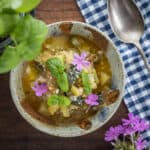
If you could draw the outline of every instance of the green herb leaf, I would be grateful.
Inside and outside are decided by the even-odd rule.
[[[67,92],[69,88],[69,85],[67,75],[64,71],[63,73],[58,76],[57,77],[57,83],[62,91]]]
[[[42,43],[43,43],[47,34],[47,26],[42,22],[33,18],[32,16],[28,15],[22,18],[21,18],[16,27],[12,32],[11,35],[11,37],[16,45],[16,47],[10,48],[11,47],[6,48],[6,53],[4,49],[4,53],[0,56],[0,73],[3,73],[9,71],[9,70],[14,68],[21,60],[31,60],[35,58],[40,52]]]
[[[43,42],[44,41],[48,31],[46,25],[42,22],[36,19],[29,15],[26,16],[22,18],[17,26],[11,34],[11,38],[18,43],[21,42],[20,50],[23,51],[22,58],[24,60],[31,60],[35,58],[40,52],[41,48],[41,46]]]
[[[11,37],[17,41],[20,42],[26,40],[30,41],[31,39],[31,43],[33,40],[40,40],[36,43],[40,42],[41,43],[44,41],[47,34],[48,30],[44,22],[41,21],[34,18],[30,15],[27,15],[27,16],[20,18],[20,22],[19,23],[12,33],[11,32]]]
[[[51,72],[53,76],[57,77],[64,72],[65,66],[64,64],[59,58],[55,57],[56,58],[52,58],[48,59],[46,63]]]
[[[53,105],[68,106],[72,103],[71,102],[70,99],[64,96],[53,95],[49,97],[48,100],[47,104],[50,106]]]
[[[57,83],[61,90],[65,92],[67,92],[69,88],[69,85],[67,75],[64,71],[65,67],[64,63],[58,58],[51,58],[49,59],[48,59],[46,63],[48,67],[51,72],[52,76],[53,76],[57,79]]]
[[[11,12],[12,13],[4,12],[2,13],[0,13],[0,36],[6,36],[12,31],[19,21],[19,17],[20,18],[18,14]]]
[[[53,105],[58,105],[59,103],[59,96],[57,95],[53,95],[49,97],[48,100],[47,104],[50,106]]]
[[[16,55],[17,51],[17,49],[13,47],[9,47],[11,46],[7,47],[4,51],[4,52],[0,58],[0,73],[8,72],[9,70],[13,68],[21,61],[21,57],[18,55]]]
[[[21,6],[16,9],[17,12],[19,12],[23,13],[28,12],[35,8],[41,1],[42,0],[22,0],[22,2]]]
[[[82,74],[82,81],[84,88],[85,95],[86,94],[90,94],[92,90],[89,80],[89,76],[88,73],[87,73],[83,71]]]
[[[59,104],[59,105],[64,106],[69,106],[71,103],[70,99],[68,97],[64,96],[59,96],[59,101],[60,99]]]
[[[10,8],[15,10],[20,13],[25,13],[30,11],[34,9],[41,1],[42,0],[0,0],[0,12],[4,10],[2,9]]]

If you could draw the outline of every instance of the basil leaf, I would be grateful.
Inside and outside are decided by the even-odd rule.
[[[89,80],[89,76],[88,73],[87,73],[83,71],[82,74],[82,81],[84,88],[85,95],[86,94],[90,94],[92,90]]]
[[[54,77],[57,77],[64,72],[65,66],[64,64],[59,58],[55,57],[56,58],[52,58],[48,59],[46,63],[51,72]]]
[[[9,70],[13,68],[21,61],[21,57],[18,55],[16,55],[17,51],[17,49],[13,47],[10,47],[10,46],[6,48],[3,53],[1,57],[0,55],[0,73],[8,72]]]
[[[22,13],[28,12],[35,8],[41,1],[42,0],[22,0],[22,2],[21,6],[16,9],[17,12],[22,12],[20,13],[24,12]]]
[[[6,36],[12,31],[19,21],[19,17],[20,18],[18,14],[11,12],[12,13],[5,12],[4,13],[0,13],[0,36]]]
[[[67,92],[69,89],[69,85],[67,75],[64,71],[63,73],[58,76],[57,79],[57,83],[60,88],[63,92]]]
[[[49,106],[54,105],[68,106],[72,103],[71,102],[70,99],[64,96],[55,95],[51,95],[48,99],[47,103]]]

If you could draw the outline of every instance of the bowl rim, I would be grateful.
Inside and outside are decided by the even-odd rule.
[[[47,134],[52,136],[63,137],[76,137],[86,135],[92,133],[96,131],[106,124],[113,116],[117,111],[123,99],[124,94],[125,90],[125,86],[126,80],[125,76],[126,76],[124,65],[122,58],[119,52],[118,53],[118,48],[116,47],[114,43],[109,37],[109,36],[104,33],[104,32],[97,28],[87,23],[78,21],[68,20],[70,21],[60,21],[48,24],[47,27],[50,28],[52,26],[61,24],[66,23],[79,24],[83,26],[86,26],[97,32],[106,38],[108,41],[113,47],[120,61],[122,72],[122,83],[123,85],[122,90],[120,94],[120,99],[117,104],[114,110],[101,125],[96,127],[92,130],[89,130],[89,133],[88,130],[84,133],[82,132],[81,134],[80,132],[75,135],[65,135],[55,134],[53,131],[53,134],[49,132],[48,132],[43,128],[39,126],[37,128],[37,125],[29,120],[24,114],[24,112],[20,111],[21,104],[20,106],[18,106],[12,91],[13,87],[12,81],[13,75],[13,70],[11,70],[10,75],[9,85],[12,99],[15,105],[15,106],[20,114],[31,126],[40,131]],[[31,118],[33,119],[44,125],[46,124],[33,117]],[[47,127],[48,129],[50,126],[49,127],[46,123]]]

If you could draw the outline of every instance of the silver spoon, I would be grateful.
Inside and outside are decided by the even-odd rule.
[[[108,12],[109,21],[112,29],[118,38],[122,41],[126,43],[131,43],[135,45],[143,58],[145,65],[150,73],[150,66],[145,56],[140,44],[140,39],[144,31],[144,22],[139,10],[135,4],[132,0],[107,0]]]

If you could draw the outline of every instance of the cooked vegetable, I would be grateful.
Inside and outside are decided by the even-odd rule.
[[[110,79],[110,76],[105,73],[106,72],[101,72],[101,78],[100,82],[101,80],[101,85],[103,85],[107,83]]]
[[[32,66],[28,66],[25,73],[26,73],[26,77],[27,75],[28,80],[33,81],[37,78],[38,74],[38,71]]]
[[[62,112],[63,116],[66,117],[70,117],[70,113],[68,107],[64,106],[61,106],[60,108],[60,112]]]
[[[73,85],[72,84],[71,91],[73,94],[73,95],[78,96],[80,95],[80,93],[78,89],[78,88]]]
[[[73,36],[74,37],[71,37],[70,41],[72,45],[78,48],[80,45],[81,47],[81,40],[80,42],[78,38],[77,40],[77,38]]]
[[[57,112],[60,107],[60,106],[56,104],[56,105],[49,106],[48,109],[49,113],[52,115],[53,115]]]
[[[48,113],[47,104],[43,102],[42,104],[41,102],[40,108],[39,106],[38,112],[44,115],[48,115]]]

